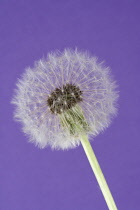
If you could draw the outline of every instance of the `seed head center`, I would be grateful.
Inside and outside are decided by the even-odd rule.
[[[67,82],[67,84],[57,88],[50,94],[47,100],[47,105],[49,106],[50,110],[53,114],[60,114],[74,106],[78,103],[82,101],[82,92],[79,87],[73,84],[68,84]]]

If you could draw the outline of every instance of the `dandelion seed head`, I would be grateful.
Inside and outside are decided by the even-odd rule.
[[[117,112],[116,104],[118,97],[118,93],[116,83],[112,78],[109,67],[105,67],[103,63],[98,63],[97,58],[92,56],[85,52],[81,52],[77,50],[72,50],[66,49],[62,52],[57,52],[49,53],[46,59],[42,59],[36,62],[33,68],[27,68],[25,72],[18,81],[12,103],[16,105],[14,115],[15,119],[21,122],[24,133],[29,136],[29,141],[35,143],[38,147],[43,148],[47,146],[57,149],[67,149],[77,147],[80,143],[80,136],[86,134],[89,136],[95,136],[109,126],[113,118]]]

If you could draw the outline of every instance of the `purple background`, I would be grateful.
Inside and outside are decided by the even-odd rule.
[[[13,107],[10,103],[17,78],[24,72],[24,68],[28,66],[32,66],[35,60],[47,55],[48,52],[57,49],[62,50],[66,47],[74,48],[75,46],[82,50],[88,50],[91,54],[96,55],[108,65],[112,68],[112,72],[118,82],[120,87],[119,112],[117,117],[106,131],[98,136],[92,143],[93,147],[117,204],[119,210],[140,210],[140,200],[140,133],[140,96],[139,92],[140,84],[139,80],[140,72],[140,0],[106,0],[74,0],[70,1],[62,0],[10,0],[0,0],[0,67],[1,75],[0,84],[1,98],[0,111],[1,111],[0,126],[0,210],[94,210],[107,210],[106,204],[81,146],[75,149],[67,151],[53,151],[49,148],[41,150],[28,143],[27,139],[21,131],[21,126],[17,123],[13,121]]]

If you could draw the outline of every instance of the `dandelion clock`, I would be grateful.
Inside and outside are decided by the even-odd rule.
[[[116,114],[116,102],[118,97],[118,93],[116,89],[116,84],[110,74],[110,69],[97,62],[97,58],[91,56],[86,52],[81,52],[77,50],[72,50],[66,49],[62,52],[57,51],[52,53],[49,53],[46,59],[42,59],[36,62],[33,68],[27,68],[21,79],[18,80],[12,103],[16,105],[14,115],[15,119],[22,123],[23,132],[28,136],[29,141],[41,148],[49,146],[53,149],[59,149],[66,150],[77,147],[78,145],[82,144],[88,159],[98,182],[106,202],[110,210],[116,210],[117,208],[108,186],[106,182],[95,155],[90,144],[90,139],[96,136],[110,125],[112,119]]]

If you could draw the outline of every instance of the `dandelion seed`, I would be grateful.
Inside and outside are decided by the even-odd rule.
[[[29,141],[35,143],[38,147],[43,148],[50,145],[54,149],[66,149],[73,148],[79,145],[81,141],[93,169],[93,161],[96,162],[91,153],[90,147],[87,141],[87,137],[95,136],[108,127],[112,119],[116,114],[116,102],[118,97],[118,93],[116,89],[116,84],[111,77],[109,68],[98,62],[96,57],[92,57],[87,53],[66,49],[63,53],[58,52],[50,53],[46,59],[42,59],[36,62],[33,68],[27,68],[21,79],[18,81],[15,95],[13,98],[12,103],[16,105],[15,114],[14,112],[15,119],[21,122],[24,133],[28,135]],[[90,160],[91,155],[94,160]],[[103,195],[106,196],[106,191]],[[115,207],[109,209],[116,209]],[[99,176],[99,172],[96,178]],[[111,203],[110,205],[116,205]]]

